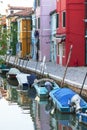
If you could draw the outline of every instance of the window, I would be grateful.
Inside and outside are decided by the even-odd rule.
[[[13,14],[15,12],[12,10],[10,10],[10,14]]]
[[[38,0],[38,6],[40,6],[40,0]]]
[[[35,21],[35,23],[36,29],[40,29],[40,18],[37,18]]]
[[[40,29],[40,18],[38,18],[38,29]]]
[[[40,0],[36,0],[36,7],[40,6]]]
[[[56,14],[56,28],[60,27],[59,26],[59,14]]]
[[[63,19],[62,24],[62,26],[65,27],[66,25],[66,14],[67,13],[63,12],[62,21]]]
[[[35,27],[37,30],[37,19],[35,19]]]

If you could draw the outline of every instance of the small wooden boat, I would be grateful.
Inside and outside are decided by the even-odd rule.
[[[84,111],[83,112],[87,109],[87,105],[86,101],[83,100],[77,93],[72,90],[68,88],[59,88],[61,89],[56,89],[51,91],[49,94],[51,98],[55,108],[59,110],[60,112],[65,113],[75,113],[80,110]]]
[[[16,68],[10,68],[10,69],[6,75],[7,79],[16,79],[16,75],[21,73],[20,70],[19,70]]]
[[[56,82],[48,78],[43,78],[39,80],[35,80],[34,84],[32,86],[36,89],[37,95],[39,98],[48,98],[49,96],[49,92],[52,90],[60,88],[59,87]]]

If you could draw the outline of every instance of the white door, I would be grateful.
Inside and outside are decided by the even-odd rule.
[[[59,64],[62,65],[62,61],[63,53],[63,45],[61,44],[59,44]]]

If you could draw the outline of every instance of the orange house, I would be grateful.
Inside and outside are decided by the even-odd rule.
[[[24,18],[20,20],[20,36],[19,34],[20,39],[19,37],[21,44],[21,56],[22,58],[25,57],[30,54],[31,49],[30,45],[31,47],[31,19],[25,18]]]

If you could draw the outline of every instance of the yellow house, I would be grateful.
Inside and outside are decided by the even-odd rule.
[[[20,21],[20,29],[19,40],[21,43],[21,57],[23,58],[30,54],[30,49],[31,51],[30,47],[31,49],[30,45],[31,47],[31,19],[27,18],[21,18]]]

